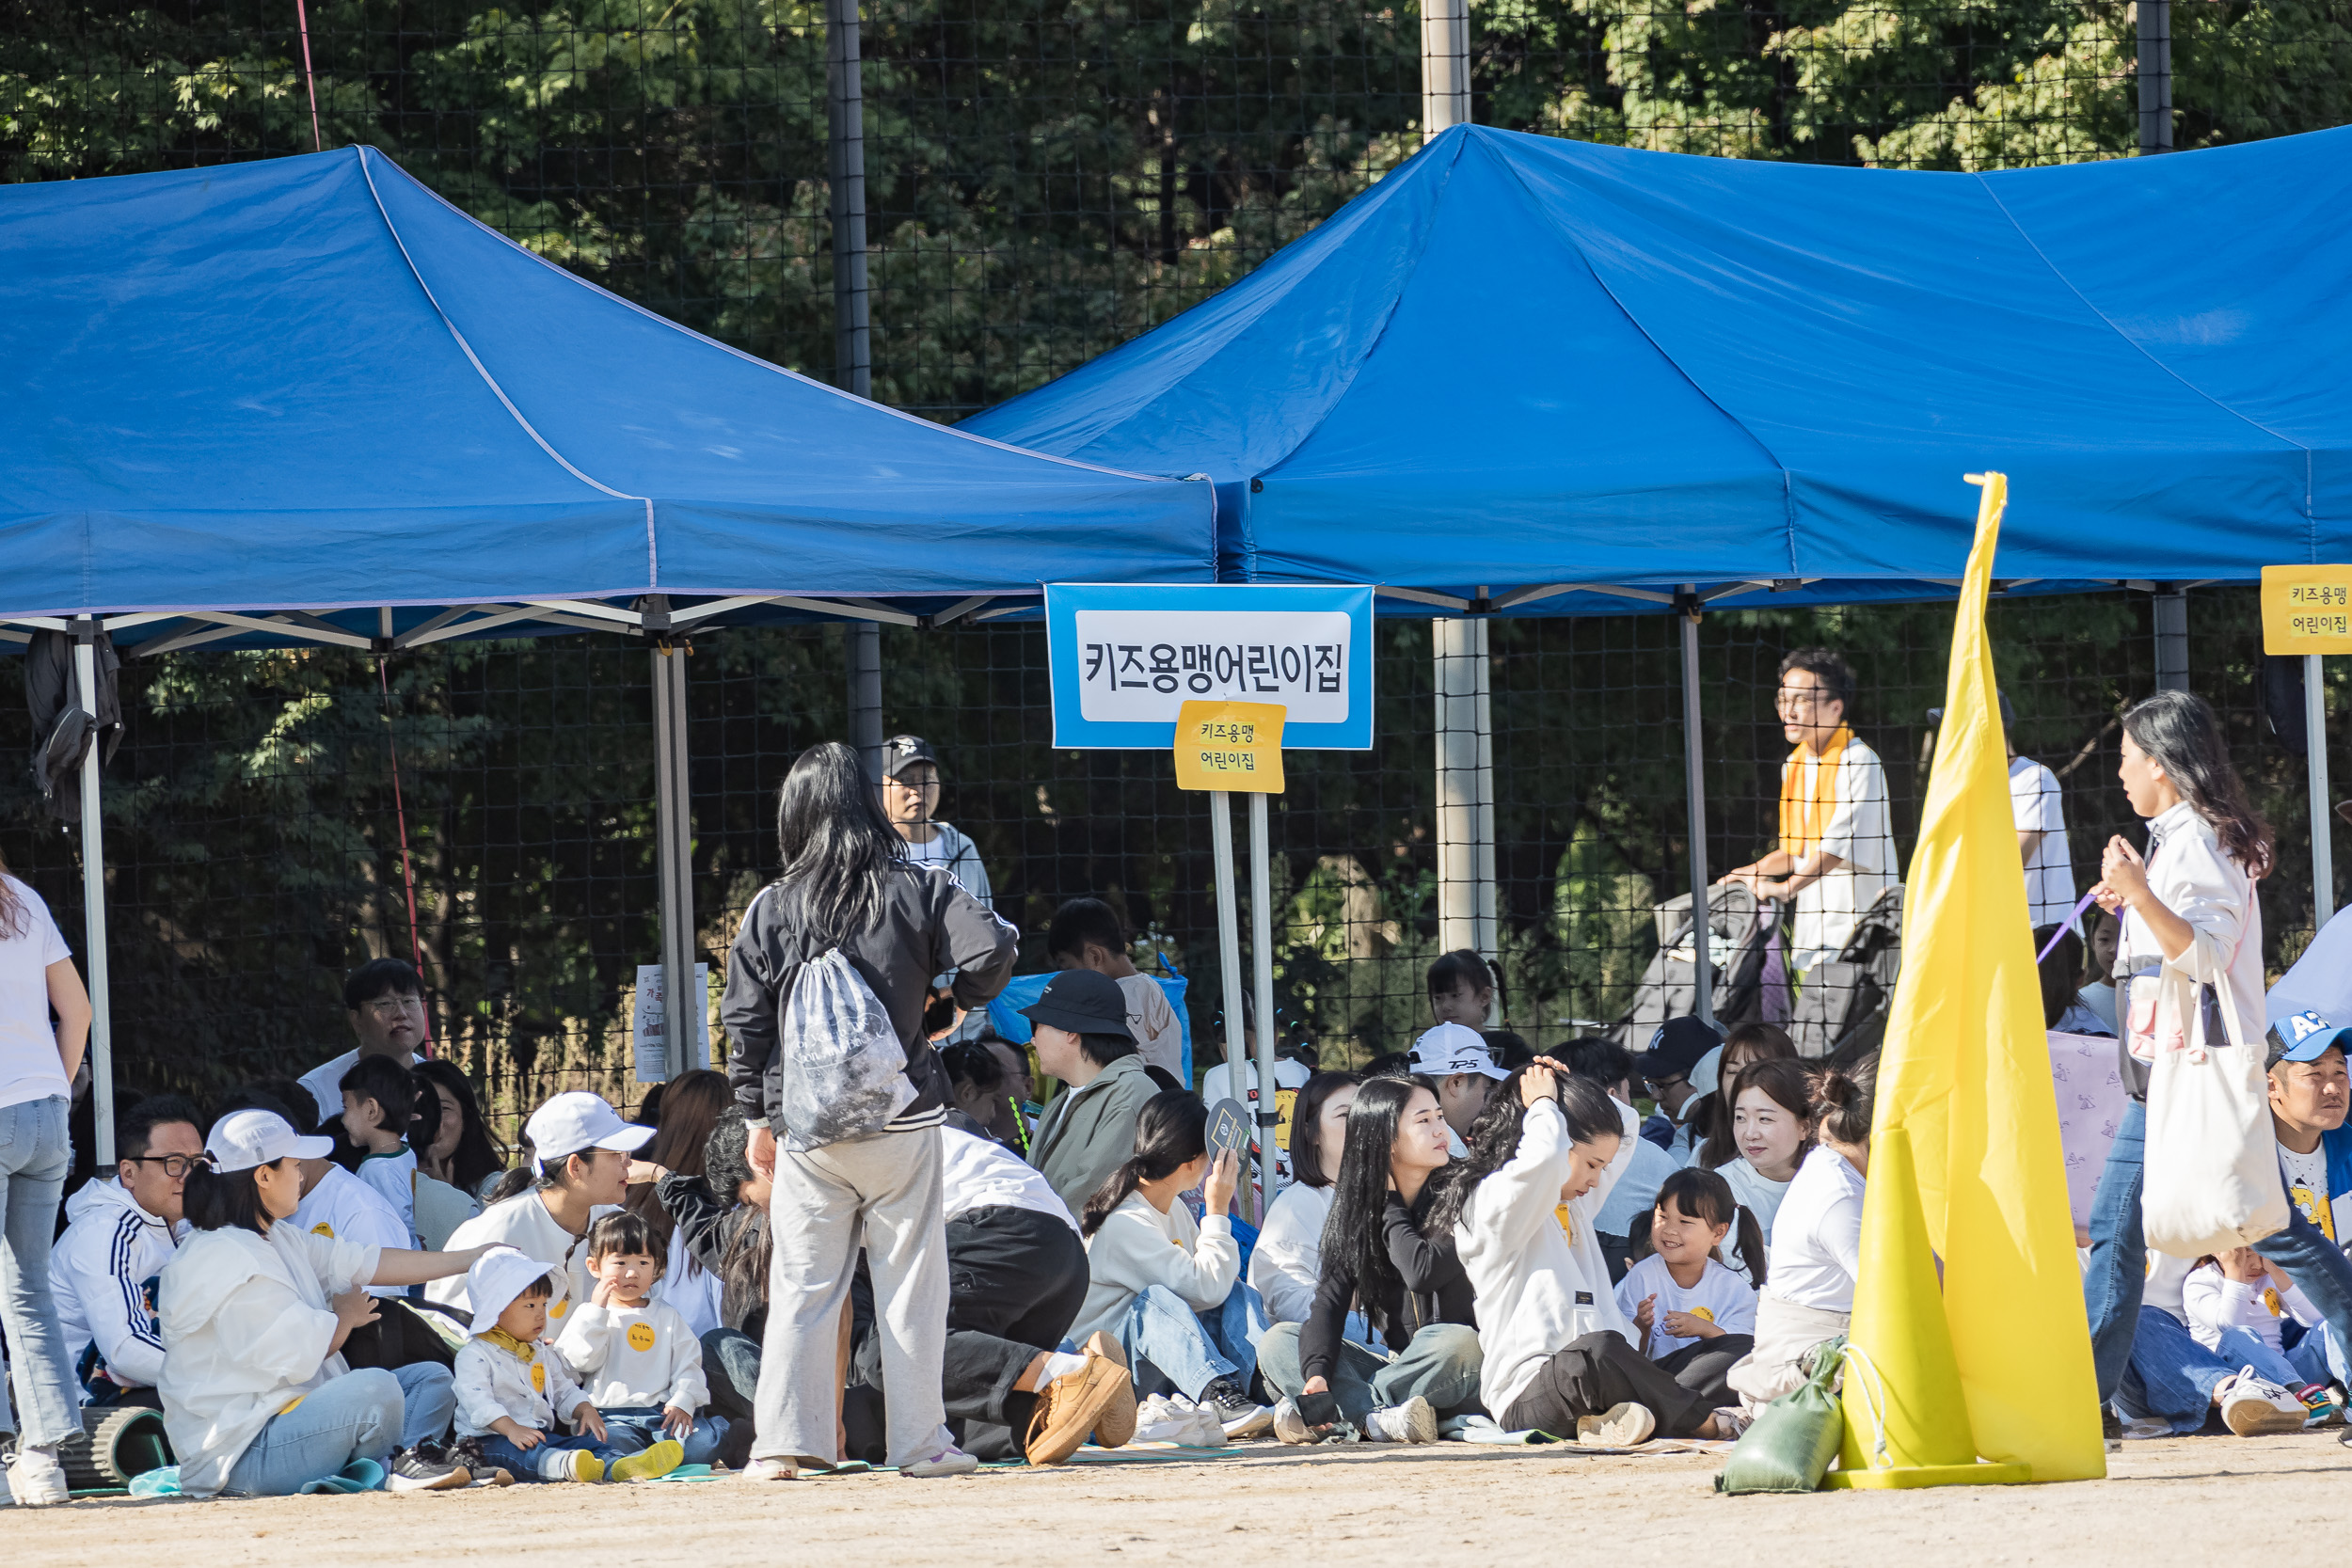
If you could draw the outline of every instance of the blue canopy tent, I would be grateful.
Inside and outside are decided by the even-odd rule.
[[[1961,473],[1997,465],[2012,479],[2002,566],[2011,586],[2064,592],[2120,580],[2252,580],[2263,564],[2344,560],[2352,550],[2352,387],[2338,370],[2352,346],[2352,129],[2179,155],[1971,175],[1873,170],[1679,156],[1461,126],[1445,133],[1329,221],[1204,305],[961,428],[1063,455],[1160,474],[1208,472],[1220,488],[1220,568],[1230,580],[1369,580],[1390,596],[1453,610],[1603,614],[1664,606],[1676,585],[1695,584],[1702,598],[1767,589],[1818,603],[1936,596],[1960,576],[1972,530]]]
[[[451,638],[578,629],[668,635],[718,622],[811,616],[925,625],[1032,610],[1049,575],[1184,583],[1214,580],[1214,498],[1208,488],[1022,451],[894,412],[727,348],[581,281],[449,207],[373,150],[361,148],[219,168],[0,189],[0,642],[72,632],[82,707],[95,711],[94,639],[142,630],[133,653],[314,642],[388,653]],[[683,1039],[677,998],[691,970],[682,660],[654,656],[667,1039]],[[102,1157],[112,1142],[106,1045],[103,863],[94,749],[82,765],[84,859]]]
[[[2011,479],[2000,562],[2007,591],[2255,581],[2263,565],[2352,560],[2352,129],[2170,156],[1973,174],[1879,170],[1680,156],[1457,126],[1237,284],[1148,335],[962,426],[995,438],[1145,472],[1210,474],[1220,492],[1219,571],[1230,580],[1374,582],[1396,613],[1604,614],[1681,608],[1694,907],[1706,885],[1694,616],[1703,603],[1743,594],[1826,603],[1942,597],[1957,583],[1974,531],[1963,472],[1998,467]],[[1472,883],[1491,910],[1491,873],[1446,871],[1448,802],[1467,795],[1470,851],[1491,866],[1492,775],[1470,736],[1484,730],[1484,657],[1483,624],[1438,624],[1438,694],[1443,722],[1439,768],[1441,891]],[[2312,723],[2313,856],[2328,865],[2325,757]]]

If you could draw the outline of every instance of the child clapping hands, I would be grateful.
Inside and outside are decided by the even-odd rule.
[[[666,1438],[682,1445],[682,1463],[707,1464],[715,1457],[728,1426],[723,1418],[700,1416],[709,1398],[698,1339],[677,1309],[649,1297],[664,1265],[644,1219],[625,1211],[605,1215],[592,1226],[588,1241],[589,1267],[597,1282],[591,1302],[570,1313],[555,1347],[585,1385],[608,1429],[612,1447],[620,1453],[649,1451]]]

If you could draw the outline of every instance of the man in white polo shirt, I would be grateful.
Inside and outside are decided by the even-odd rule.
[[[429,1037],[421,976],[406,961],[388,958],[372,960],[353,972],[344,985],[344,1001],[358,1045],[304,1074],[298,1082],[313,1096],[322,1125],[342,1116],[342,1078],[364,1055],[388,1055],[412,1069],[418,1064],[417,1050]]]

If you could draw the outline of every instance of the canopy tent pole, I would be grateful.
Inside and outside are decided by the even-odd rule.
[[[2152,596],[2156,685],[2158,689],[2185,691],[2189,689],[2185,586],[2160,587]]]
[[[1468,0],[1422,0],[1422,133],[1425,142],[1450,127],[1470,121]]]
[[[1693,1013],[1711,1025],[1715,1022],[1712,1008],[1711,913],[1707,844],[1701,722],[1702,713],[1698,646],[1698,629],[1702,609],[1693,585],[1685,584],[1679,596],[1686,780],[1693,942]]]
[[[81,763],[80,791],[82,856],[86,920],[87,974],[92,1016],[87,1043],[91,1066],[97,1167],[103,1172],[116,1164],[103,838],[101,816],[100,741],[94,729]],[[100,626],[93,617],[75,617],[72,623],[79,705],[95,720],[100,711],[94,645]]]
[[[1265,1212],[1276,1195],[1277,1129],[1280,1119],[1275,1072],[1277,1030],[1272,986],[1273,949],[1270,875],[1270,833],[1268,795],[1254,791],[1248,795],[1251,836],[1251,947],[1256,1019],[1256,1110],[1253,1119],[1253,1132],[1258,1149],[1257,1197],[1252,1207],[1251,1223],[1263,1226]]]
[[[2325,927],[2335,913],[2328,776],[2326,745],[2326,709],[2323,657],[2317,655],[2304,656],[2303,675],[2313,884],[2314,931]]]
[[[691,883],[691,811],[687,774],[687,736],[686,648],[659,644],[650,653],[655,732],[659,903],[663,996],[663,1035],[668,1080],[708,1062],[693,1059],[700,1036],[698,1006],[707,1012],[707,1000],[694,984],[694,924]]]

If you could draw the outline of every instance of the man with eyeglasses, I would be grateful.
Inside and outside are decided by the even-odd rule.
[[[1788,963],[1798,975],[1840,953],[1859,920],[1883,890],[1899,880],[1883,766],[1874,751],[1849,728],[1847,715],[1857,683],[1844,657],[1827,647],[1808,647],[1790,652],[1780,664],[1776,708],[1792,751],[1783,767],[1779,809],[1779,847],[1722,879],[1746,882],[1759,898],[1795,901]]]
[[[354,971],[344,985],[344,1001],[358,1046],[317,1067],[298,1081],[314,1098],[322,1125],[342,1114],[342,1079],[365,1055],[386,1055],[413,1069],[419,1059],[415,1052],[429,1037],[421,981],[418,972],[406,961],[387,958],[371,960]]]
[[[62,1340],[92,1404],[161,1406],[155,1390],[165,1354],[156,1314],[155,1280],[183,1234],[183,1190],[187,1172],[202,1156],[204,1143],[196,1108],[181,1096],[164,1095],[142,1099],[116,1118],[117,1179],[86,1183],[66,1205],[70,1223],[52,1253]]]
[[[890,737],[883,745],[882,796],[885,815],[905,844],[906,858],[916,864],[941,865],[982,908],[993,910],[992,883],[974,841],[952,825],[935,818],[943,792],[942,771],[933,748],[922,737],[903,734]],[[955,977],[950,974],[936,978],[933,1007],[926,1013],[926,1032],[939,1047],[977,1037],[985,1029],[986,1014],[977,1010],[958,1020],[944,995]]]

